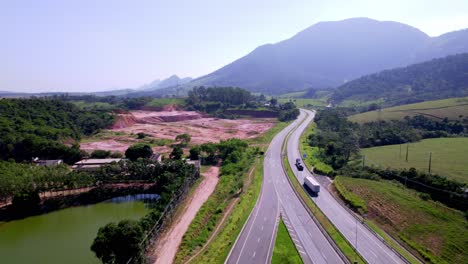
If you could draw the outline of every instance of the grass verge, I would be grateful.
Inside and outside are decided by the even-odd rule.
[[[319,151],[318,147],[313,147],[308,144],[308,139],[307,139],[309,135],[314,133],[316,126],[314,122],[311,122],[307,127],[305,131],[301,134],[299,145],[301,154],[306,152],[307,156],[304,160],[304,162],[307,167],[310,170],[320,174],[328,175],[332,175],[334,172],[333,168],[327,164],[321,161],[318,156],[319,155]]]
[[[273,264],[302,264],[303,262],[295,246],[282,219],[279,224],[276,238],[275,245],[271,262]]]
[[[416,191],[409,189],[398,183],[384,180],[378,181],[346,177],[336,177],[335,182],[337,181],[349,191],[360,197],[366,203],[369,212],[367,218],[369,225],[385,239],[385,235],[379,228],[408,245],[419,253],[428,263],[468,263],[468,255],[465,251],[468,247],[468,227],[463,213],[432,201],[422,199]],[[408,259],[412,264],[416,261]]]
[[[286,156],[283,159],[283,164],[287,172],[287,176],[288,176],[296,192],[305,203],[314,216],[332,239],[333,239],[338,247],[345,256],[351,263],[357,259],[358,263],[366,263],[362,257],[357,253],[351,245],[346,239],[330,221],[325,215],[317,206],[305,191],[303,187],[299,182],[295,176],[290,166]]]
[[[209,244],[205,245],[214,232],[222,217],[222,213],[234,199],[235,195],[229,194],[229,190],[234,183],[226,180],[222,175],[214,192],[208,199],[197,214],[183,238],[175,259],[175,263],[184,263],[196,254],[200,254],[190,262],[193,263],[223,263],[249,215],[255,205],[260,192],[263,178],[263,156],[255,158],[256,165],[249,180],[248,173],[252,167],[252,159],[250,164],[244,166],[245,170],[242,174],[244,186],[242,194],[223,224],[220,232],[213,238]],[[270,142],[276,134],[286,127],[291,122],[279,122],[273,127],[261,136],[253,139],[249,140],[250,145],[254,145],[259,147],[265,152]],[[203,252],[198,252],[204,247]]]

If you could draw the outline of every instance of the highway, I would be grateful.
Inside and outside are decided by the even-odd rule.
[[[357,250],[366,261],[371,264],[376,263],[382,264],[391,263],[405,263],[402,259],[365,227],[354,217],[334,198],[323,184],[323,179],[321,179],[321,189],[317,197],[311,197],[317,205],[330,220],[353,246],[357,243]],[[289,137],[287,146],[288,160],[297,178],[302,185],[304,181],[304,177],[313,175],[305,168],[303,172],[298,172],[294,164],[297,158],[302,158],[299,148],[299,144],[300,136],[307,126],[314,119],[314,112],[301,109],[301,115],[308,113],[307,120],[300,125]]]
[[[301,112],[297,120],[275,136],[265,154],[264,165],[264,174],[262,187],[260,196],[254,209],[251,213],[248,219],[227,258],[225,263],[234,264],[240,263],[244,264],[253,263],[270,263],[272,255],[280,213],[282,214],[292,238],[305,264],[306,263],[344,263],[338,254],[323,235],[294,192],[288,181],[281,165],[281,151],[282,145],[288,133],[294,129],[306,116],[305,112]]]

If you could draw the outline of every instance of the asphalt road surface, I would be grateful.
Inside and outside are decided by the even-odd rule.
[[[329,181],[328,178],[322,177],[319,181],[322,185],[319,193],[316,197],[311,197],[318,206],[323,212],[353,246],[357,245],[356,247],[358,251],[368,263],[376,263],[380,264],[393,263],[405,263],[402,259],[365,227],[342,206],[329,192],[324,186],[325,181]],[[301,114],[309,113],[307,120],[300,125],[291,135],[288,140],[287,150],[289,162],[297,178],[302,185],[304,181],[304,177],[313,175],[305,168],[301,173],[294,166],[296,158],[302,158],[299,149],[299,144],[300,136],[307,126],[314,119],[314,112],[301,109]]]
[[[282,145],[288,133],[296,127],[306,116],[305,112],[302,112],[298,119],[278,134],[273,139],[265,155],[264,166],[264,175],[261,193],[256,205],[235,243],[226,261],[228,264],[237,263],[247,264],[250,263],[270,263],[272,255],[280,213],[281,213],[293,240],[305,264],[306,263],[343,263],[343,261],[320,231],[294,192],[288,181],[281,166],[281,151]]]

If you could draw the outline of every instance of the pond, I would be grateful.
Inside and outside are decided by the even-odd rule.
[[[87,206],[74,207],[10,222],[0,222],[0,263],[5,264],[30,263],[45,264],[66,263],[70,264],[95,263],[100,263],[90,248],[99,228],[110,222],[115,222],[125,219],[132,219],[137,220],[149,212],[145,203],[158,198],[158,195],[141,194],[114,198],[108,201]]]

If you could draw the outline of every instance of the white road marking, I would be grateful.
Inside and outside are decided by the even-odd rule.
[[[252,258],[254,258],[256,254],[256,252],[255,250],[252,256]]]
[[[261,227],[261,230],[265,229],[264,228],[263,224]]]
[[[261,242],[260,241],[260,238],[258,238],[257,243]]]

